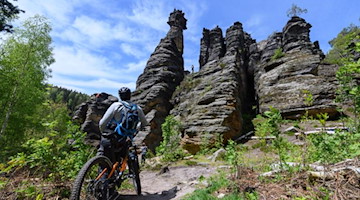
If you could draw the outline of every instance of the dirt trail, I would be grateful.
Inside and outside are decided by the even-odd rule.
[[[209,165],[205,165],[203,166],[188,166],[168,167],[169,171],[168,171],[159,175],[159,171],[153,171],[145,170],[140,173],[141,178],[142,190],[142,196],[136,196],[135,193],[130,193],[126,194],[122,193],[117,200],[169,200],[173,200],[180,199],[185,195],[194,191],[199,183],[199,176],[208,177],[217,172],[217,168]]]

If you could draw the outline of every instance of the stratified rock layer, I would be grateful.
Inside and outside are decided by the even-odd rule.
[[[336,107],[334,103],[336,85],[335,74],[337,67],[336,65],[330,65],[322,63],[324,56],[319,47],[318,42],[311,43],[309,36],[311,25],[307,23],[304,19],[297,17],[293,17],[285,26],[282,33],[276,33],[269,37],[267,41],[260,43],[255,47],[253,47],[252,54],[254,53],[254,57],[260,57],[259,62],[253,61],[251,65],[255,72],[255,85],[259,111],[261,113],[269,109],[270,105],[280,110],[283,116],[287,118],[296,119],[303,115],[307,109],[310,115],[315,115],[324,111],[334,118],[337,114]],[[284,56],[278,58],[274,57],[275,51],[281,49]],[[307,96],[312,96],[313,102],[305,102]]]
[[[168,23],[170,25],[170,29],[165,38],[161,40],[148,61],[143,73],[139,77],[137,81],[136,90],[132,96],[132,100],[140,105],[143,109],[147,119],[150,123],[150,127],[145,131],[141,131],[136,138],[136,142],[139,143],[145,142],[150,149],[154,149],[160,142],[162,138],[161,126],[173,105],[169,102],[172,95],[176,88],[184,78],[183,47],[183,32],[186,28],[186,20],[181,10],[175,10],[170,15]]]
[[[203,29],[203,39],[202,37],[200,58],[201,70],[197,73],[191,74],[187,76],[178,89],[173,99],[175,107],[171,112],[177,119],[181,121],[183,128],[182,146],[193,154],[199,151],[201,144],[205,141],[212,143],[218,136],[218,134],[226,140],[240,136],[243,125],[243,119],[242,115],[247,105],[251,105],[251,102],[245,102],[246,96],[250,89],[247,74],[247,68],[248,48],[253,41],[248,34],[244,33],[241,24],[238,22],[227,30],[225,39],[223,39],[221,28],[217,27],[212,30]]]
[[[99,122],[102,117],[111,104],[118,101],[118,98],[113,96],[106,93],[98,93],[91,95],[90,100],[79,105],[77,110],[75,111],[73,116],[73,120],[77,122],[81,125],[81,130],[87,133],[86,139],[87,141],[94,140],[99,140],[101,135],[99,128]]]

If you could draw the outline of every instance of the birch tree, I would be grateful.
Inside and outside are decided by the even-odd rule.
[[[32,123],[32,115],[34,115],[38,107],[41,106],[45,97],[45,87],[44,83],[49,76],[50,71],[48,67],[54,62],[51,44],[52,40],[50,36],[51,27],[46,18],[39,16],[34,17],[26,20],[20,28],[16,28],[10,38],[6,40],[1,50],[0,59],[0,106],[0,137],[7,135],[13,137],[20,137],[24,134],[24,130]]]

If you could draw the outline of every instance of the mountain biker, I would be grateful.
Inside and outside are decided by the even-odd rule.
[[[126,143],[127,136],[121,135],[114,131],[116,124],[115,122],[121,121],[121,119],[124,115],[125,109],[125,104],[134,105],[130,100],[131,96],[131,92],[129,88],[125,87],[121,87],[118,92],[121,100],[122,101],[113,103],[107,110],[102,118],[99,122],[99,127],[101,134],[101,138],[100,145],[98,149],[98,155],[103,155],[109,158],[113,162],[119,158],[123,158],[127,150],[123,148]],[[148,125],[148,123],[145,117],[143,110],[137,105],[137,111],[140,122],[139,125],[143,128]],[[131,140],[133,136],[132,134]]]

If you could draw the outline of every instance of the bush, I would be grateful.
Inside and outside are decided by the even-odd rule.
[[[336,132],[333,136],[326,133],[316,134],[309,136],[310,143],[309,152],[309,159],[313,162],[319,161],[327,164],[331,163],[335,163],[349,158],[353,158],[360,155],[360,132],[355,133],[345,132]]]
[[[284,54],[282,48],[279,48],[274,51],[274,55],[271,57],[271,61],[273,61],[280,58],[285,56],[285,52]]]
[[[73,179],[86,161],[87,161],[91,154],[90,147],[84,144],[83,141],[85,137],[84,133],[78,131],[79,127],[74,125],[68,121],[67,126],[68,133],[63,135],[49,136],[39,139],[31,139],[22,145],[24,151],[19,153],[11,158],[6,167],[0,169],[1,172],[7,172],[24,167],[28,167],[32,171],[34,175],[40,176],[44,178],[48,178],[52,180],[62,180]],[[72,144],[67,143],[72,140]]]
[[[166,161],[174,161],[179,160],[185,157],[186,155],[182,148],[180,146],[180,129],[181,123],[174,119],[174,116],[170,115],[166,117],[165,121],[162,125],[162,132],[163,140],[160,144],[156,149],[156,153],[159,157],[161,154],[163,160]]]

